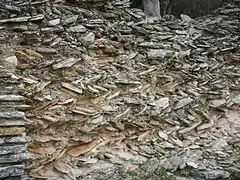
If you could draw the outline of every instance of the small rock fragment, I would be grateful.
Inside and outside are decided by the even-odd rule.
[[[169,50],[161,49],[150,49],[147,54],[148,58],[151,59],[155,59],[162,58],[162,59],[168,56],[172,56],[173,55],[173,51]]]
[[[233,102],[231,103],[234,103],[236,105],[240,105],[240,95],[237,95],[233,97],[231,101]]]
[[[95,39],[95,34],[91,32],[89,33],[85,36],[84,35],[83,42],[85,45],[89,45],[93,43]]]
[[[18,32],[23,32],[28,30],[28,27],[25,25],[15,25],[12,29],[13,31]]]
[[[195,168],[198,168],[198,164],[195,163],[191,161],[188,161],[186,162],[187,166],[197,169]]]
[[[72,57],[70,58],[69,58],[59,62],[60,63],[55,64],[52,66],[54,70],[62,68],[67,68],[72,66],[79,61],[81,60],[79,59],[77,59]]]
[[[60,19],[58,18],[56,19],[51,20],[48,22],[48,26],[55,26],[59,24],[60,24]]]
[[[168,107],[169,105],[169,98],[167,97],[163,97],[165,98],[161,98],[153,103],[158,109],[160,108],[164,109]]]
[[[5,62],[6,62],[15,66],[17,66],[18,61],[16,56],[12,56],[5,58]]]
[[[174,108],[174,110],[180,109],[181,108],[193,102],[193,99],[189,97],[185,98],[184,98],[178,101]]]
[[[211,100],[210,102],[210,106],[216,108],[221,106],[225,104],[226,102],[226,100],[224,99],[214,99],[216,100]]]
[[[71,84],[63,82],[61,82],[62,87],[63,87],[70,90],[79,94],[82,94],[82,89],[80,89],[76,87]]]
[[[193,20],[190,16],[183,14],[180,15],[182,21],[187,22],[189,22]]]
[[[72,15],[74,16],[70,16],[62,20],[62,24],[65,25],[71,24],[77,21],[78,17],[78,15]]]
[[[160,130],[159,132],[158,130],[158,133],[159,137],[165,140],[169,139],[168,138],[168,136],[166,132]]]
[[[75,33],[82,33],[86,32],[86,28],[82,25],[76,25],[78,26],[73,26],[68,29],[68,31]]]
[[[47,54],[55,54],[57,51],[55,49],[51,48],[37,48],[36,51],[40,53]]]

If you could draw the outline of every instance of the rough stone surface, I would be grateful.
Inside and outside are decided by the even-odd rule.
[[[209,7],[206,12],[218,1],[171,1],[177,3],[171,7],[177,14],[176,5],[182,8],[182,2],[189,12],[185,11],[188,16],[178,14],[174,16],[169,14],[170,9],[166,1],[161,1],[160,6],[163,17],[151,17],[139,8],[132,8],[129,0],[111,0],[107,1],[95,0],[40,1],[36,0],[22,1],[6,1],[1,5],[0,24],[0,59],[13,57],[4,62],[16,62],[10,72],[5,63],[0,62],[1,107],[10,109],[17,112],[21,109],[25,111],[26,118],[1,111],[3,119],[0,130],[0,145],[4,155],[0,157],[0,161],[5,161],[10,166],[28,159],[27,153],[17,154],[15,148],[29,142],[27,149],[37,157],[27,165],[27,175],[37,179],[81,179],[85,180],[114,179],[235,179],[239,178],[239,148],[240,130],[238,97],[239,93],[239,1],[229,1],[208,15],[194,19],[190,12],[197,8],[199,14],[206,14],[198,7]],[[34,141],[25,140],[25,129],[19,120],[25,119],[27,131]],[[11,168],[5,168],[4,173],[6,177],[12,172]],[[25,97],[27,105],[23,105],[20,95]],[[199,2],[197,6],[189,5]],[[161,6],[164,2],[166,7]]]

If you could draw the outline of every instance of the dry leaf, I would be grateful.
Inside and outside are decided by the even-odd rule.
[[[96,146],[96,141],[91,141],[80,145],[78,145],[72,148],[68,151],[67,152],[68,155],[75,157],[79,156],[88,152],[95,146]]]

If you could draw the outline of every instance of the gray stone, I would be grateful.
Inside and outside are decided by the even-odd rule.
[[[12,137],[0,137],[0,145],[5,144],[23,144],[29,142],[30,142],[31,138],[26,136],[25,137],[23,136],[14,136]]]
[[[25,113],[20,111],[9,111],[5,112],[0,112],[0,118],[10,119],[14,119],[13,120],[17,118],[20,119],[26,118],[25,117]]]
[[[76,26],[72,26],[67,30],[74,33],[82,33],[86,32],[86,28],[82,25],[78,25]]]
[[[28,16],[13,18],[0,20],[0,24],[7,23],[23,22],[31,21],[35,21],[42,20],[45,16],[42,14],[40,14],[36,16]]]
[[[83,42],[85,45],[89,45],[93,43],[95,39],[95,34],[91,32],[89,33],[85,36],[84,35]]]
[[[216,100],[211,100],[209,103],[211,107],[215,107],[216,108],[221,106],[225,104],[226,102],[226,100],[224,99],[214,99]]]
[[[157,108],[161,108],[164,109],[168,107],[169,105],[169,98],[167,97],[163,97],[165,98],[161,98],[156,101],[153,103]]]
[[[23,165],[8,165],[10,166],[0,167],[0,178],[4,178],[14,176],[22,176],[24,173],[25,166]]]
[[[60,24],[60,19],[58,18],[56,19],[51,20],[47,23],[48,25],[49,26],[55,26],[59,24]]]
[[[162,59],[168,56],[172,56],[173,55],[173,51],[169,50],[161,49],[150,49],[149,51],[148,49],[147,55],[149,59],[157,59],[161,58]]]
[[[187,161],[186,164],[189,168],[190,167],[197,169],[195,168],[198,168],[198,164],[195,163],[191,161]]]
[[[62,19],[62,24],[65,25],[71,24],[76,22],[78,18],[78,15],[75,15],[67,17],[64,19]]]
[[[14,66],[16,66],[18,61],[16,56],[12,56],[5,58],[5,62],[6,62]]]
[[[183,14],[180,15],[182,21],[187,22],[189,22],[193,20],[190,16]]]
[[[237,95],[233,97],[231,101],[233,102],[231,103],[234,103],[236,105],[240,105],[240,95]]]
[[[231,175],[228,172],[220,170],[212,170],[208,169],[210,170],[198,171],[197,170],[194,174],[196,178],[197,177],[203,178],[209,180],[222,179],[220,178],[225,179],[227,178]]]
[[[24,25],[15,25],[12,29],[13,31],[18,32],[23,32],[28,30],[28,26]]]
[[[11,120],[7,119],[0,119],[0,126],[21,126],[25,125],[25,121],[22,119],[9,119]]]
[[[16,95],[0,95],[0,101],[16,101],[14,102],[19,101],[20,101],[20,102],[25,100],[26,98],[24,96]]]
[[[0,155],[13,154],[19,154],[26,151],[26,146],[24,145],[8,145],[4,146],[0,146]]]
[[[193,99],[189,97],[185,98],[184,98],[178,101],[174,108],[174,110],[180,109],[181,108],[193,102]]]
[[[81,60],[79,59],[78,59],[71,57],[73,58],[69,58],[59,62],[56,64],[55,64],[52,66],[54,70],[63,68],[67,68],[72,66],[79,61]]]
[[[57,51],[55,49],[51,48],[37,48],[36,51],[40,53],[47,54],[55,54]]]
[[[0,164],[9,163],[14,163],[19,162],[21,163],[32,158],[32,156],[30,154],[26,153],[22,153],[18,154],[8,154],[0,156]]]

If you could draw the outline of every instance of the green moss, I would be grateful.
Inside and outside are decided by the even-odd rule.
[[[137,169],[133,171],[122,172],[121,175],[122,179],[129,180],[143,180],[141,179],[148,180],[174,180],[174,179],[171,175],[170,176],[166,170],[158,170],[150,174],[144,174],[143,172],[144,170],[140,168]]]
[[[134,177],[138,176],[138,173],[135,171],[129,171],[126,173],[130,176]]]
[[[7,136],[11,135],[10,136],[14,135],[18,135],[23,133],[25,132],[25,128],[23,127],[1,127],[0,130],[0,136]]]
[[[171,175],[170,176],[166,170],[159,170],[153,173],[160,179],[158,180],[173,180],[173,177]]]

